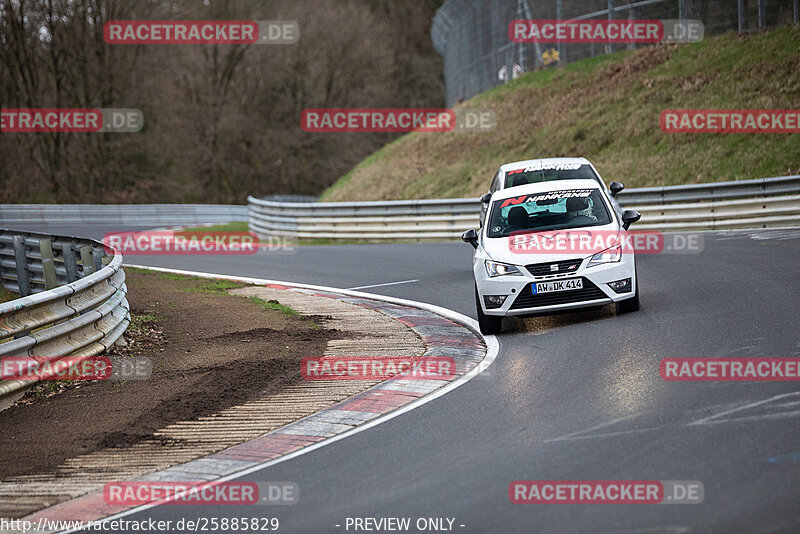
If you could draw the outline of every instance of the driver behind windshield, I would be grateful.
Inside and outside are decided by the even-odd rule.
[[[555,230],[604,225],[611,222],[610,214],[597,189],[593,189],[590,194],[583,193],[584,196],[574,196],[581,193],[574,190],[553,192],[528,196],[526,200],[519,197],[515,199],[501,199],[494,202],[491,213],[488,237],[506,237],[512,233]],[[538,200],[533,200],[541,197],[545,197]]]

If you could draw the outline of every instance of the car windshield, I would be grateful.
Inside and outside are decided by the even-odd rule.
[[[533,183],[547,182],[560,180],[581,179],[591,179],[599,182],[600,181],[596,174],[590,165],[584,164],[560,163],[561,164],[539,165],[533,165],[528,167],[506,171],[505,178],[505,188]]]
[[[517,232],[557,230],[604,225],[611,223],[611,217],[599,189],[572,189],[525,195],[497,200],[493,202],[488,230],[488,238],[505,237]]]

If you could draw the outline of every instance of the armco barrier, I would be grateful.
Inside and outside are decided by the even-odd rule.
[[[42,363],[63,360],[67,363],[75,363],[105,351],[120,338],[130,322],[129,308],[121,254],[107,255],[101,243],[92,240],[0,229],[0,275],[4,288],[21,295],[21,298],[0,304],[0,357],[28,357]],[[22,390],[33,384],[31,379],[0,381],[0,398]]]
[[[479,199],[452,199],[352,202],[314,202],[292,203],[263,200],[250,196],[248,200],[249,228],[261,236],[282,236],[300,239],[395,241],[457,239],[464,230],[479,225]],[[641,211],[642,219],[636,229],[665,230],[691,230],[788,226],[800,224],[800,176],[785,177],[702,184],[624,190],[618,197],[621,206]]]
[[[641,188],[625,190],[619,194],[620,202],[630,205],[661,204],[702,201],[717,201],[753,197],[764,197],[796,193],[800,193],[800,175],[782,177],[742,180],[730,182],[724,182]]]
[[[172,226],[211,223],[226,223],[234,221],[244,221],[247,217],[247,207],[234,205],[155,204],[105,205],[91,204],[59,205],[55,204],[0,204],[0,224],[6,225],[30,223],[43,224],[97,224],[154,225]]]
[[[790,226],[800,224],[800,176],[783,177],[678,186],[634,189],[620,193],[619,200],[622,205],[632,206],[642,213],[642,221],[635,226],[639,230],[693,230]]]
[[[249,228],[261,236],[273,235],[307,239],[360,239],[383,240],[444,239],[459,235],[466,228],[475,225],[480,205],[476,199],[453,199],[357,202],[323,202],[289,203],[268,201],[248,197]]]

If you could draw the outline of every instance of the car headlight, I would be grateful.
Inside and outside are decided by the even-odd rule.
[[[607,263],[611,263],[620,262],[622,255],[622,249],[621,245],[616,245],[604,250],[599,253],[592,256],[587,266],[587,268]]]
[[[506,275],[522,275],[518,268],[514,265],[491,261],[492,260],[485,260],[485,268],[489,277],[494,277]]]

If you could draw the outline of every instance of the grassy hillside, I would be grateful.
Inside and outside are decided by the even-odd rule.
[[[666,108],[800,108],[800,27],[793,26],[758,35],[726,35],[690,45],[662,45],[585,60],[559,68],[530,73],[510,83],[479,95],[465,103],[464,107],[491,107],[497,114],[497,129],[490,133],[415,133],[404,136],[370,156],[326,191],[322,200],[369,200],[476,196],[486,191],[496,168],[502,163],[521,159],[556,156],[586,156],[596,165],[606,181],[619,180],[632,187],[718,181],[783,175],[800,171],[800,134],[665,134],[659,128],[659,113]]]

